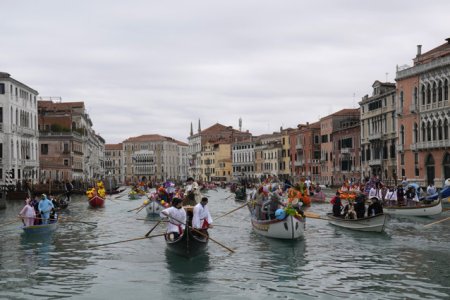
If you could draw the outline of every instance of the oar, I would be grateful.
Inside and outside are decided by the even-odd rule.
[[[138,207],[127,211],[127,212],[131,212],[142,208],[146,206],[144,205],[142,205]]]
[[[148,237],[153,230],[160,224],[162,220],[158,221],[145,235],[145,237]]]
[[[161,234],[156,234],[156,235],[140,237],[126,240],[113,242],[109,243],[102,244],[96,245],[88,246],[88,248],[94,248],[109,245],[115,244],[122,243],[139,240],[147,239],[151,238],[166,235],[163,233]]]
[[[450,219],[450,217],[449,217],[442,219],[438,221],[424,225],[424,227],[426,227],[439,223],[443,222]]]
[[[190,229],[199,234],[209,239],[210,239],[219,245],[223,247],[229,251],[233,253],[235,252],[235,251],[222,244],[208,235],[190,226],[189,227]]]
[[[233,226],[221,225],[217,224],[213,224],[214,227],[219,227],[234,228],[238,228],[240,227]],[[136,220],[152,221],[152,220],[144,218],[137,218]],[[165,223],[170,221],[164,220],[160,220],[160,222]]]
[[[246,206],[247,206],[248,203],[246,201],[246,203],[237,208],[236,208],[225,214],[216,218],[215,220],[219,219],[228,215]]]
[[[0,224],[0,227],[3,226],[9,225],[19,221],[22,217],[18,217],[18,219],[11,221],[6,223]]]

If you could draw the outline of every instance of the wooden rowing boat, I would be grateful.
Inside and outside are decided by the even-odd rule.
[[[149,202],[146,206],[146,209],[147,215],[154,216],[158,215],[159,217],[160,212],[166,208],[162,205],[161,205],[159,201],[155,200],[149,200]]]
[[[358,219],[347,219],[340,217],[333,216],[333,213],[328,213],[327,216],[330,224],[340,227],[353,230],[369,232],[383,232],[387,219],[387,215],[382,213],[377,215]]]
[[[191,230],[189,226],[187,226],[183,233],[181,237],[175,240],[172,239],[170,233],[165,234],[165,238],[168,249],[172,252],[178,255],[188,257],[193,257],[203,252],[206,247],[208,243],[208,238],[196,233]],[[207,231],[203,231],[201,232],[207,235]]]
[[[47,234],[52,232],[56,230],[58,222],[57,219],[55,220],[51,220],[51,223],[47,224],[34,225],[28,226],[24,226],[22,227],[23,231],[27,234]]]
[[[443,209],[442,207],[442,203],[441,199],[431,204],[421,204],[417,206],[383,206],[383,212],[387,214],[407,216],[430,216],[437,215],[441,213]]]
[[[259,234],[267,237],[281,239],[296,239],[304,237],[305,223],[305,219],[300,216],[295,216],[287,215],[284,219],[280,220],[276,219],[268,220],[259,220],[252,216],[251,221],[252,226],[254,231]]]
[[[104,207],[105,199],[97,195],[96,195],[88,200],[89,204],[92,208],[99,208]]]

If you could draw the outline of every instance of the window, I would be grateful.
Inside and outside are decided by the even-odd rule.
[[[64,159],[64,166],[68,166],[69,164],[69,160],[68,159]]]
[[[5,94],[5,84],[4,83],[0,83],[0,94]]]
[[[47,155],[48,153],[48,144],[41,144],[41,154],[43,155]]]

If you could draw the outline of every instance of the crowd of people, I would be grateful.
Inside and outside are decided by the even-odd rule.
[[[57,211],[58,209],[66,206],[67,202],[63,199],[58,198],[51,195],[48,197],[45,193],[40,196],[36,196],[33,198],[27,197],[25,200],[25,204],[21,211],[19,212],[19,216],[22,220],[24,226],[42,225],[51,223],[56,222],[58,216]]]

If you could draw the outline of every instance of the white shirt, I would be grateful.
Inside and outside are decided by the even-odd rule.
[[[192,226],[195,228],[202,228],[204,218],[211,225],[213,221],[208,209],[207,205],[203,206],[199,203],[194,207],[193,212]]]
[[[368,198],[370,199],[372,198],[376,198],[380,200],[383,199],[382,194],[382,193],[381,189],[377,189],[373,187],[372,187],[369,192]]]
[[[178,208],[172,206],[168,208],[161,211],[160,213],[160,217],[163,218],[169,218],[169,222],[167,227],[167,231],[168,233],[173,232],[179,232],[179,227],[180,225],[183,230],[185,229],[186,217],[186,212],[184,208],[176,209]]]
[[[396,190],[391,191],[389,190],[386,195],[385,198],[385,200],[391,201],[395,201],[399,200],[397,198],[397,194]]]

